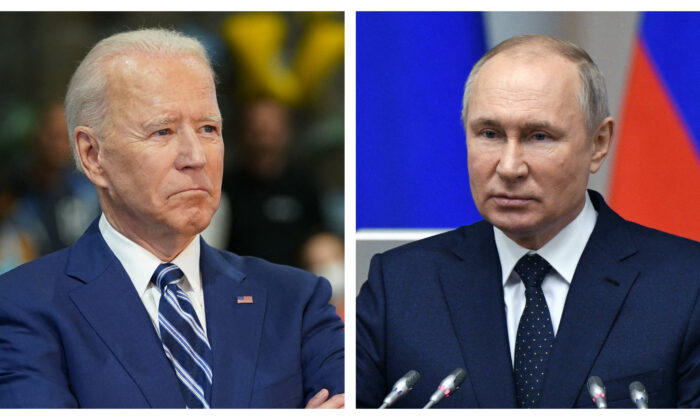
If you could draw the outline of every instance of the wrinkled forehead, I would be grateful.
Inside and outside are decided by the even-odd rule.
[[[187,71],[197,71],[205,75],[213,81],[214,75],[212,70],[208,63],[198,56],[192,53],[146,53],[138,51],[130,52],[129,51],[115,54],[104,59],[102,68],[108,80],[117,80],[142,75],[162,75],[172,70]]]
[[[578,68],[576,64],[564,57],[550,51],[536,50],[516,51],[501,52],[486,62],[476,78],[475,87],[486,84],[493,85],[494,83],[513,87],[524,87],[543,88],[547,86],[554,88],[564,86],[579,87],[580,82],[578,74]]]
[[[557,107],[568,104],[575,106],[579,109],[580,80],[577,65],[566,58],[552,52],[536,51],[508,51],[498,54],[486,62],[476,77],[469,101],[470,118],[477,117],[473,112],[477,110],[472,107],[494,100],[498,100],[502,103],[518,106],[526,102],[538,106],[548,106]]]
[[[148,54],[138,52],[134,53],[123,53],[110,57],[104,62],[103,69],[107,92],[117,92],[120,88],[147,90],[160,82],[175,82],[186,79],[190,81],[196,79],[198,84],[204,87],[215,89],[213,72],[209,65],[199,57],[193,54]]]
[[[119,111],[129,113],[133,110],[133,105],[155,105],[175,102],[183,104],[190,103],[200,103],[205,100],[218,112],[214,79],[211,69],[207,63],[195,55],[166,55],[124,54],[113,58],[104,68],[106,84],[105,89],[109,105],[112,111]]]

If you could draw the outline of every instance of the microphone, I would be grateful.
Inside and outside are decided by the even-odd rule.
[[[640,381],[634,381],[629,385],[630,397],[635,404],[639,409],[648,409],[648,396],[644,386]]]
[[[391,392],[387,395],[379,409],[383,409],[389,407],[400,398],[407,393],[410,392],[420,379],[420,374],[414,370],[410,370],[395,383]]]
[[[587,386],[589,394],[592,398],[593,402],[595,403],[597,408],[607,408],[607,401],[605,391],[606,393],[605,387],[601,379],[597,376],[591,376],[587,382]]]
[[[455,370],[442,380],[437,389],[432,395],[428,403],[423,408],[425,409],[430,408],[443,399],[443,398],[448,397],[459,388],[466,378],[466,372],[460,368],[455,369]]]

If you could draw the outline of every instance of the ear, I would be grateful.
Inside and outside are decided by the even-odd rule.
[[[85,126],[77,126],[73,133],[73,140],[75,143],[77,153],[84,173],[91,182],[98,187],[107,188],[108,184],[107,180],[104,175],[104,171],[101,165],[100,152],[101,143],[99,139],[92,128]]]
[[[614,126],[614,118],[608,117],[600,124],[593,138],[594,147],[589,169],[592,174],[599,170],[607,155],[611,144]]]

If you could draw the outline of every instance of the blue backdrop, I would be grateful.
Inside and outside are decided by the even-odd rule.
[[[357,43],[356,91],[357,141],[357,228],[450,228],[480,220],[469,191],[465,138],[460,118],[462,90],[470,69],[487,49],[481,13],[441,12],[358,12],[356,22]]]

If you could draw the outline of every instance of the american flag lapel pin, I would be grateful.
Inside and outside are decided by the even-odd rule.
[[[252,304],[253,302],[253,297],[251,296],[238,296],[237,299],[237,303],[240,304]]]

